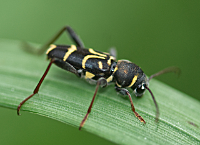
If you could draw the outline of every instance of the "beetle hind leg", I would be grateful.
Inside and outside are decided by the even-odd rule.
[[[82,75],[77,71],[77,69],[73,67],[74,66],[69,63],[65,61],[64,61],[61,59],[54,58],[55,60],[54,59],[54,64],[61,68],[74,74],[79,77]]]
[[[66,25],[66,29],[68,33],[69,34],[71,39],[74,41],[76,45],[82,48],[84,48],[85,47],[83,42],[80,38],[71,27],[67,26]]]
[[[26,42],[22,42],[22,46],[21,48],[26,51],[30,53],[41,55],[42,54],[48,49],[49,45],[55,42],[63,33],[64,32],[66,31],[69,35],[70,37],[78,47],[83,48],[84,48],[84,45],[82,41],[79,37],[74,31],[71,27],[67,26],[65,26],[57,33],[45,44],[38,49],[32,46],[28,43]]]
[[[34,90],[32,94],[21,102],[18,106],[17,110],[17,114],[20,115],[19,111],[20,111],[21,106],[28,100],[36,94],[38,93],[39,89],[47,74],[52,64],[55,60],[53,59],[52,58],[49,64],[42,77]]]

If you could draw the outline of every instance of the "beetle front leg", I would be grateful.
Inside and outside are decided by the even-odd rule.
[[[128,95],[129,97],[129,98],[131,105],[132,110],[137,118],[142,122],[146,123],[144,119],[135,111],[135,107],[134,107],[132,99],[130,94],[128,90],[124,88],[120,88],[116,86],[115,87],[116,91],[123,95]]]
[[[84,126],[84,122],[85,123],[87,119],[89,114],[91,111],[92,106],[97,93],[99,86],[103,87],[107,86],[107,82],[105,78],[99,78],[97,82],[95,92],[92,99],[91,103],[85,116],[80,124],[79,130],[82,130],[80,129]]]

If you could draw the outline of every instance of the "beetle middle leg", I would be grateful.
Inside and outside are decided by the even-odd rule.
[[[111,47],[109,50],[110,55],[116,58],[117,60],[117,51],[115,47]]]
[[[37,49],[30,45],[26,42],[23,42],[22,45],[22,49],[31,53],[37,54],[39,55],[45,52],[49,46],[51,44],[55,42],[62,34],[62,33],[66,31],[69,35],[72,40],[73,40],[76,45],[77,46],[81,48],[84,48],[84,45],[81,39],[80,38],[71,27],[67,26],[65,26],[57,33],[55,33],[57,34],[53,36],[48,42],[44,44],[41,48]]]
[[[118,92],[123,95],[128,95],[131,105],[132,110],[137,118],[142,122],[146,123],[144,119],[135,111],[135,107],[134,107],[132,99],[130,94],[128,90],[124,88],[120,88],[116,86],[115,88],[117,92]]]
[[[92,99],[91,103],[85,116],[80,124],[79,130],[82,130],[80,129],[84,126],[84,122],[85,123],[87,119],[89,114],[91,111],[92,106],[97,93],[99,86],[103,87],[107,86],[107,82],[105,78],[99,78],[97,81],[95,92]]]

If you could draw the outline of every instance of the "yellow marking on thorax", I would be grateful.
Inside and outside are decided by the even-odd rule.
[[[113,75],[118,69],[117,65],[114,70]]]
[[[111,63],[111,60],[115,60],[115,57],[111,56],[110,57],[107,61],[107,63],[110,67]]]
[[[103,69],[103,65],[101,61],[98,61],[99,68],[102,69]]]
[[[118,84],[116,80],[116,85],[121,88],[121,85]]]
[[[91,48],[89,48],[88,51],[93,54],[98,55],[103,57],[107,57],[107,55],[105,54],[99,53],[95,51]]]
[[[84,57],[82,61],[82,68],[85,69],[85,64],[88,59],[93,58],[105,59],[105,57],[93,55],[88,55]]]
[[[68,50],[65,54],[63,58],[63,62],[64,60],[65,62],[70,55],[71,54],[78,49],[76,47],[75,45],[71,45],[70,49],[69,47]]]
[[[55,46],[57,45],[51,44],[49,48],[46,52],[46,54],[47,54],[58,46]]]
[[[106,79],[108,83],[112,81],[113,80],[113,76],[112,75]]]
[[[137,81],[138,75],[138,74],[134,76],[134,79],[133,77],[131,84],[127,87],[132,87],[135,82]]]
[[[89,79],[88,78],[90,79],[94,77],[95,75],[91,73],[86,71],[85,75],[85,79]]]

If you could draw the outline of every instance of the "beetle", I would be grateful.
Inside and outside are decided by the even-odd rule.
[[[105,87],[109,84],[114,83],[116,91],[123,95],[128,95],[131,105],[132,110],[135,115],[139,120],[145,124],[146,122],[135,110],[131,96],[131,95],[128,89],[132,89],[136,96],[142,96],[147,89],[151,95],[155,105],[156,109],[156,121],[158,121],[159,115],[159,111],[157,103],[154,96],[152,92],[149,88],[149,81],[153,78],[159,75],[170,72],[180,73],[180,69],[176,67],[170,67],[163,70],[153,75],[148,78],[141,68],[135,64],[127,60],[116,60],[116,51],[113,49],[108,53],[97,51],[91,48],[86,49],[82,41],[72,28],[68,26],[65,26],[49,41],[39,49],[36,52],[28,43],[24,43],[24,48],[29,51],[33,53],[42,54],[45,50],[48,59],[50,60],[49,64],[39,82],[31,95],[29,96],[20,103],[17,109],[17,114],[20,115],[19,111],[22,105],[29,99],[38,93],[39,89],[47,74],[50,68],[53,63],[59,67],[74,74],[78,77],[86,79],[90,84],[96,84],[96,88],[91,102],[87,112],[80,124],[79,131],[83,127],[85,123],[92,108],[93,103],[97,93],[99,86]],[[53,44],[60,36],[65,30],[76,45],[57,45]],[[48,46],[50,48],[47,50]]]

